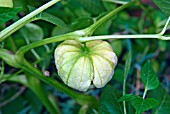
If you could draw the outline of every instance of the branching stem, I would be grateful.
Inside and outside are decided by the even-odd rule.
[[[13,24],[0,32],[0,42],[4,40],[13,33],[23,26],[27,23],[28,23],[31,18],[40,13],[51,6],[60,1],[61,0],[51,0],[51,1],[40,7],[34,11],[24,17]]]

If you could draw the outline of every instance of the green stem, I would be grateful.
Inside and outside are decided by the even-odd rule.
[[[132,1],[128,2],[128,3],[121,6],[115,9],[100,19],[95,23],[93,24],[89,27],[85,29],[84,30],[86,34],[87,32],[87,35],[91,35],[94,31],[96,28],[97,28],[103,23],[109,19],[114,15],[121,11],[122,10],[126,8],[135,3],[134,1]]]
[[[42,81],[49,85],[50,85],[55,88],[59,91],[64,93],[71,97],[72,98],[78,103],[81,105],[85,105],[86,104],[91,107],[96,107],[98,104],[98,102],[95,97],[90,96],[81,94],[76,92],[71,89],[70,89],[64,85],[63,85],[55,80],[49,77],[44,76],[39,70],[34,67],[29,63],[25,60],[19,60],[18,58],[17,63],[20,64],[21,68],[25,71],[30,73],[31,74],[35,76]]]
[[[76,34],[73,34],[76,32],[71,32],[73,33],[70,33],[62,35],[49,38],[47,38],[43,40],[38,41],[30,44],[22,47],[17,51],[16,55],[21,56],[22,56],[28,51],[34,48],[47,44],[61,41],[65,40],[74,39],[78,38]]]
[[[126,78],[124,78],[123,85],[123,97],[126,93]],[[126,107],[126,102],[124,100],[123,103],[124,114],[127,114]]]
[[[53,5],[57,2],[61,1],[59,0],[51,0],[51,1],[40,7],[34,11],[24,17],[13,24],[0,32],[0,42],[2,42],[4,40],[13,33],[20,28],[26,24],[24,23],[28,23],[29,22],[31,18],[40,13],[46,9]]]
[[[117,0],[102,0],[102,1],[115,3],[118,4],[127,4],[128,2]]]
[[[44,39],[40,41],[36,42],[33,43],[26,46],[24,46],[18,50],[17,55],[22,56],[28,51],[31,49],[32,49],[36,47],[51,43],[57,42],[65,40],[73,39],[75,40],[79,38],[80,37],[91,35],[95,29],[107,20],[111,18],[111,17],[127,7],[133,4],[135,2],[133,1],[129,2],[128,3],[121,6],[109,13],[100,19],[95,23],[93,24],[89,27],[85,29],[81,30],[80,30],[73,32],[63,35],[53,37]]]
[[[33,76],[28,73],[25,73],[29,75],[27,76],[26,76],[28,83],[29,86],[28,86],[36,95],[41,101],[50,113],[51,114],[61,114],[60,110],[58,110],[59,108],[56,109],[53,105],[48,98],[48,95],[44,90],[41,85],[39,80]]]
[[[128,39],[126,38],[135,39],[146,39],[144,38],[149,39],[155,39],[166,40],[170,40],[170,37],[162,36],[161,36],[158,34],[141,34],[137,35],[112,35],[98,36],[84,37],[79,38],[79,41],[82,42],[90,41],[95,40],[100,40],[115,39]]]
[[[18,68],[19,68],[19,67],[16,61],[15,60],[15,55],[13,54],[9,51],[5,49],[0,49],[0,58],[1,58],[8,64],[13,67]]]
[[[166,32],[168,25],[170,21],[170,15],[164,27],[160,33],[158,34],[160,35],[164,35],[165,31]]]
[[[145,87],[145,90],[143,94],[143,98],[144,100],[147,92],[147,89]]]

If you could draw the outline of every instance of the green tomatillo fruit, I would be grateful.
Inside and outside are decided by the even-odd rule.
[[[98,40],[96,41],[91,41],[84,43],[83,44],[77,41],[73,40],[66,40],[58,46],[55,50],[55,56],[54,54],[55,59],[55,63],[58,70],[58,73],[61,78],[64,82],[64,83],[73,88],[80,91],[85,91],[89,88],[92,83],[95,87],[100,88],[106,85],[111,79],[113,75],[115,66],[116,66],[117,62],[117,58],[110,45],[110,44],[105,41]]]

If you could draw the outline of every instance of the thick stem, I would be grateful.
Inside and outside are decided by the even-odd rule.
[[[95,107],[98,106],[98,100],[94,97],[78,93],[72,90],[65,86],[53,79],[49,77],[44,76],[41,72],[30,64],[25,60],[21,60],[23,61],[18,61],[18,62],[21,66],[21,67],[24,71],[28,72],[33,75],[35,76],[42,81],[49,85],[50,85],[55,88],[59,91],[64,93],[71,97],[72,98],[78,103],[81,105],[85,105],[86,104],[91,107]]]
[[[93,24],[89,27],[85,29],[84,30],[86,34],[87,32],[87,35],[91,35],[94,31],[96,29],[103,23],[109,19],[114,15],[126,8],[130,6],[136,2],[132,1],[130,2],[128,2],[128,3],[121,6],[115,9],[100,19],[95,23]]]
[[[42,103],[47,109],[50,113],[51,114],[61,114],[60,110],[59,109],[59,108],[56,109],[54,105],[53,107],[53,105],[48,98],[48,95],[42,87],[40,81],[36,78],[33,76],[29,74],[31,73],[25,73],[29,76],[26,76],[28,84],[28,86],[36,95],[41,101]]]
[[[17,51],[16,55],[21,56],[22,56],[28,51],[34,48],[47,44],[61,41],[72,39],[76,39],[78,37],[73,33],[75,32],[71,33],[70,33],[58,36],[44,39],[45,40],[41,40],[30,44],[22,47]]]
[[[4,40],[13,33],[24,25],[25,25],[25,23],[29,22],[30,19],[36,15],[40,13],[51,6],[55,4],[55,3],[61,1],[59,0],[51,0],[51,1],[40,7],[34,11],[24,17],[13,24],[0,32],[0,42],[2,42]]]

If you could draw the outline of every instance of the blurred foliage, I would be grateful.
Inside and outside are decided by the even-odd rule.
[[[170,98],[168,94],[170,93],[170,48],[168,48],[170,45],[170,41],[163,41],[148,39],[122,39],[120,40],[108,40],[112,47],[118,57],[119,61],[114,72],[113,78],[109,84],[102,89],[92,88],[84,93],[100,98],[100,106],[96,109],[88,109],[86,113],[89,114],[123,114],[122,103],[117,101],[121,96],[124,77],[124,66],[127,59],[129,49],[132,48],[132,61],[130,70],[127,76],[127,93],[132,94],[143,95],[144,87],[140,80],[140,73],[142,65],[150,58],[154,70],[158,76],[161,84],[158,88],[149,92],[148,97],[157,99],[163,106],[158,106],[152,110],[153,114],[169,114]],[[51,7],[36,17],[37,18],[43,18],[40,20],[36,20],[31,23],[27,24],[22,28],[11,36],[7,38],[4,42],[0,43],[0,47],[16,52],[20,47],[45,38],[63,34],[88,27],[108,12],[116,8],[121,5],[103,0],[63,0]],[[111,19],[105,22],[97,29],[95,31],[93,35],[124,34],[147,34],[160,32],[166,22],[167,17],[161,10],[168,14],[169,14],[169,10],[163,9],[159,10],[153,3],[147,4],[144,2],[137,6],[130,7],[116,15]],[[20,84],[12,82],[0,83],[0,114],[49,114],[38,98],[31,90]],[[60,43],[54,43],[39,47],[28,52],[25,56],[33,65],[42,70],[45,75],[54,77],[57,80],[61,81],[58,77],[54,62],[53,54],[55,47]],[[30,6],[37,8],[50,0],[13,0],[14,8],[9,8],[8,11],[0,9],[0,13],[5,13],[5,15],[0,14],[0,30],[2,30],[30,12]],[[43,83],[43,88],[54,96],[61,110],[62,114],[78,114],[78,112],[83,114],[84,108],[79,105],[72,99],[66,95]],[[23,72],[18,69],[13,68],[4,63],[0,59],[0,81],[3,74],[23,74]],[[127,103],[128,114],[133,114],[135,111],[131,104]],[[165,35],[170,35],[170,25]],[[157,4],[159,4],[159,0],[152,0]],[[140,5],[144,6],[145,10],[141,9]],[[147,12],[149,12],[149,16]]]

